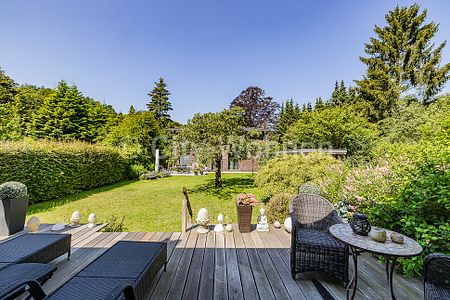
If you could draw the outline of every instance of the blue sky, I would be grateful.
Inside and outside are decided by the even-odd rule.
[[[85,95],[112,105],[119,111],[126,112],[131,104],[142,110],[155,81],[161,76],[165,78],[172,93],[173,110],[172,117],[183,123],[196,112],[218,111],[229,106],[230,101],[249,85],[258,85],[277,101],[281,102],[291,97],[300,104],[320,96],[328,99],[336,80],[344,80],[348,83],[363,76],[364,66],[357,58],[363,54],[364,44],[373,34],[373,24],[383,25],[385,12],[395,7],[394,1],[357,0],[353,1],[273,1],[253,0],[127,1],[123,0],[87,1],[4,1],[0,1],[0,66],[18,82],[53,87],[62,79],[77,85]],[[448,38],[450,30],[450,1],[424,1],[422,6],[429,9],[429,19],[441,24],[436,39],[439,43]],[[444,50],[444,62],[450,61],[450,44]],[[400,1],[397,3],[409,5],[414,1]],[[448,83],[444,91],[450,91]]]

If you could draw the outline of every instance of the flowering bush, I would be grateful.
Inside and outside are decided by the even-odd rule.
[[[237,201],[238,205],[249,205],[256,206],[257,202],[255,195],[250,193],[246,194],[242,193],[240,193],[237,198]]]
[[[450,159],[449,148],[443,145],[424,143],[406,145],[400,144],[380,144],[375,157],[369,165],[354,167],[347,166],[342,174],[334,174],[319,181],[325,196],[334,203],[340,215],[348,219],[355,212],[360,212],[368,215],[370,221],[373,225],[397,231],[418,241],[422,246],[424,250],[423,254],[413,259],[399,259],[400,269],[408,275],[420,275],[422,270],[423,258],[427,254],[435,252],[449,253],[450,245],[450,199],[447,194],[450,189]]]

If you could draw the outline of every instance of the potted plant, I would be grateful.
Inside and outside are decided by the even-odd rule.
[[[28,201],[27,187],[23,183],[17,182],[7,182],[0,185],[0,199],[1,203],[0,208],[0,236],[8,236],[23,230],[24,226]]]
[[[245,233],[250,232],[251,230],[252,208],[257,205],[257,201],[254,195],[250,193],[246,194],[242,193],[238,195],[236,205],[237,209],[238,223],[238,228],[240,232]]]

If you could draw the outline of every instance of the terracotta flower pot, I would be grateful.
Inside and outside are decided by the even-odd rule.
[[[238,224],[238,228],[241,233],[247,233],[251,231],[251,226],[252,212],[253,206],[251,205],[241,205],[237,204],[237,208]]]

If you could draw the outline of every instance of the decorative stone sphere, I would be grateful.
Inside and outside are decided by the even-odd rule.
[[[221,213],[219,214],[217,219],[219,223],[222,223],[224,219],[223,213],[222,215]]]
[[[30,232],[34,232],[38,230],[41,223],[38,217],[34,216],[32,216],[28,221],[26,226],[27,228]]]
[[[88,227],[92,227],[91,228],[95,226],[96,222],[96,215],[93,213],[91,213],[88,217]]]
[[[279,221],[275,221],[273,225],[274,225],[275,228],[281,228],[281,225]]]
[[[74,211],[72,215],[70,220],[71,224],[76,225],[74,226],[78,226],[80,223],[81,217],[81,213],[78,211]]]
[[[290,234],[292,230],[292,221],[290,217],[289,217],[285,219],[284,224],[286,231],[288,231]]]
[[[233,227],[232,224],[227,224],[226,227],[225,227],[228,232],[229,232],[233,231]]]

